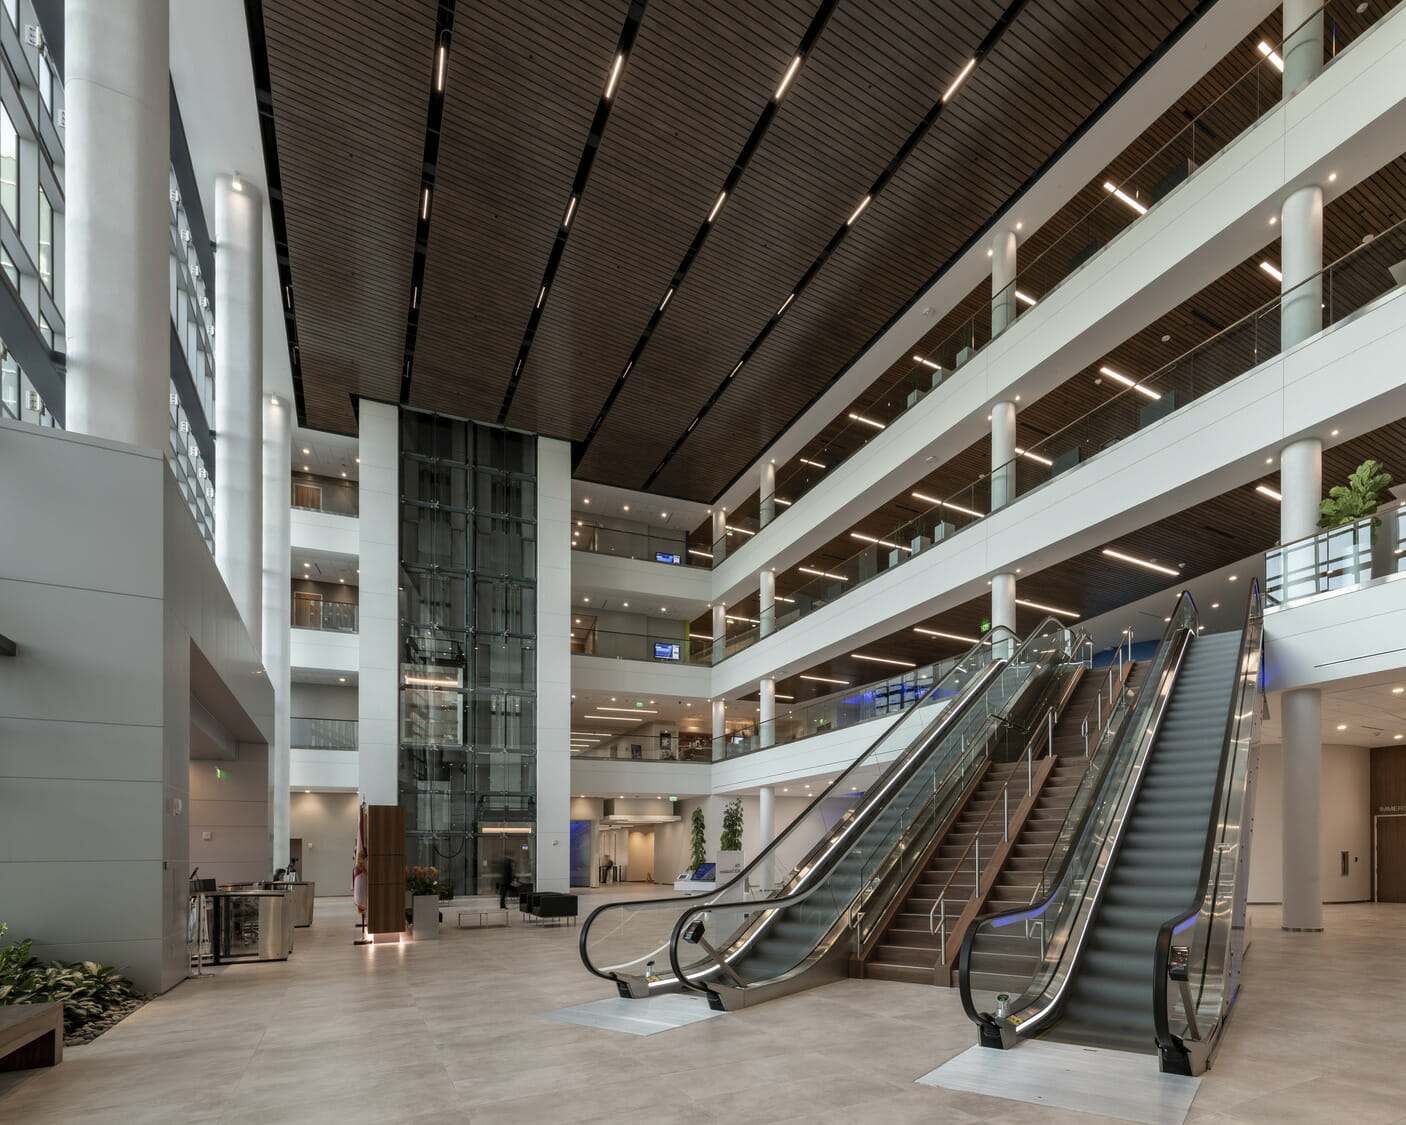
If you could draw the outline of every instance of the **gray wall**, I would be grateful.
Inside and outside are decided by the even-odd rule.
[[[143,991],[164,991],[186,976],[186,882],[190,868],[190,713],[192,644],[200,650],[248,722],[240,741],[268,742],[273,700],[256,651],[160,453],[17,423],[0,424],[0,590],[0,631],[19,642],[20,655],[0,665],[0,917],[11,925],[11,938],[33,937],[40,957],[89,958],[122,966]]]
[[[350,896],[352,863],[357,827],[358,798],[355,793],[296,792],[291,795],[290,808],[291,837],[302,840],[300,878],[316,883],[316,896]]]
[[[291,716],[304,717],[356,720],[358,716],[358,699],[356,686],[293,683],[291,690]]]

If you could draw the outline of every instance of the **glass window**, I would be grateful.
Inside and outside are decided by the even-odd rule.
[[[41,313],[38,319],[38,325],[41,336],[52,350],[54,345],[54,333],[52,328],[43,314]]]
[[[6,348],[0,345],[0,415],[13,419],[20,419],[19,400],[20,391],[18,366]]]
[[[13,225],[18,227],[18,136],[9,113],[0,105],[0,206]]]
[[[38,266],[41,282],[48,293],[53,294],[53,250],[54,220],[52,207],[42,186],[39,190],[39,243]]]
[[[0,246],[0,269],[8,279],[12,287],[18,290],[19,284],[19,276],[17,266],[8,252]]]
[[[45,108],[52,114],[53,78],[53,72],[46,56],[41,54],[38,60],[38,80],[41,99]]]
[[[11,22],[18,30],[18,0],[5,0],[5,8]]]

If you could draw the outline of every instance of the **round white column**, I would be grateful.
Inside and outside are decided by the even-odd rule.
[[[774,837],[774,786],[767,785],[759,788],[759,851],[766,848],[772,841]]]
[[[1324,43],[1324,11],[1320,0],[1285,0],[1282,7],[1282,26],[1286,35],[1283,51],[1284,69],[1282,87],[1284,96],[1289,96],[1319,72],[1323,65]]]
[[[1322,774],[1321,693],[1317,688],[1283,692],[1280,703],[1283,746],[1282,834],[1283,892],[1282,926],[1288,931],[1319,931],[1323,928],[1321,880],[1321,790]]]
[[[992,576],[991,585],[991,624],[993,632],[1002,627],[1015,631],[1016,617],[1016,576],[1012,573],[999,573]],[[1005,652],[998,642],[996,652]]]
[[[991,507],[993,511],[1006,505],[1015,499],[1016,483],[1016,467],[1014,463],[1016,444],[1016,408],[1014,402],[998,402],[993,405],[991,413]]]
[[[713,751],[714,760],[721,760],[725,755],[725,747],[723,741],[726,733],[725,720],[725,701],[721,698],[717,698],[712,701],[712,729]]]
[[[1322,298],[1323,236],[1323,194],[1321,186],[1313,185],[1297,190],[1285,199],[1281,211],[1281,270],[1282,274],[1281,345],[1287,350],[1319,332],[1323,322]]]
[[[64,202],[66,294],[66,423],[69,430],[166,452],[169,442],[170,311],[169,306],[169,37],[167,0],[68,0],[64,6],[65,106]]]
[[[1014,230],[998,230],[992,234],[992,281],[991,334],[993,339],[1006,329],[1016,318],[1015,286],[1017,271],[1017,237]]]
[[[234,176],[220,175],[215,182],[216,304],[215,369],[216,373],[215,420],[216,446],[215,561],[257,648],[260,644],[264,473],[262,373],[262,204],[256,189]]]
[[[1286,544],[1316,534],[1322,495],[1322,442],[1318,439],[1301,439],[1284,448],[1280,458],[1281,482],[1281,543]]]
[[[770,747],[775,745],[775,726],[776,682],[774,677],[764,677],[759,682],[759,728],[760,738],[759,743],[761,747]]]
[[[264,667],[274,692],[274,740],[270,748],[270,783],[273,795],[273,869],[287,866],[290,846],[290,749],[291,741],[290,658],[291,597],[290,558],[291,446],[293,422],[293,404],[283,396],[270,396],[264,400],[262,432],[262,508],[267,520],[262,539],[262,650]]]
[[[760,525],[764,528],[775,518],[775,489],[776,473],[774,461],[768,460],[760,466]]]
[[[720,563],[726,556],[726,515],[724,509],[715,509],[712,513],[712,550],[714,566]]]
[[[771,634],[775,627],[775,572],[769,568],[759,572],[759,599],[760,607],[759,618],[760,622],[759,635],[765,637]]]
[[[712,605],[713,662],[715,666],[725,657],[726,612],[724,604],[720,602]]]

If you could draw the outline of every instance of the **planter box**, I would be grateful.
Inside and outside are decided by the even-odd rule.
[[[440,900],[438,895],[415,895],[412,899],[412,919],[414,941],[439,939],[439,910]]]

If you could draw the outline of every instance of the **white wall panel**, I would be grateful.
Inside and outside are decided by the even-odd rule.
[[[536,787],[537,828],[536,885],[543,890],[567,891],[570,879],[569,809],[572,775],[569,742],[573,661],[570,655],[570,602],[572,558],[570,547],[570,444],[541,436],[537,439],[537,566]]]
[[[290,508],[290,536],[292,548],[355,556],[360,553],[360,520],[356,517],[298,508]]]
[[[399,804],[397,777],[399,745],[398,732],[399,632],[398,596],[399,544],[399,418],[396,406],[363,400],[360,409],[360,628],[358,654],[351,667],[358,669],[359,755],[360,786],[369,804]],[[301,667],[297,651],[299,639],[295,630],[293,667]]]

